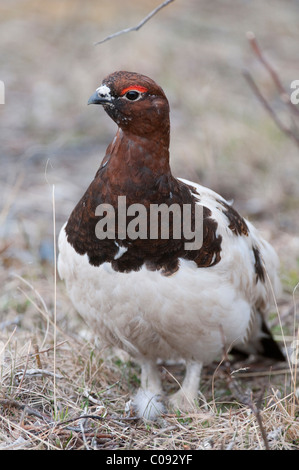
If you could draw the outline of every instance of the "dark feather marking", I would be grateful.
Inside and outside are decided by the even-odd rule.
[[[228,226],[235,235],[243,235],[248,236],[249,232],[248,226],[247,225],[245,221],[233,207],[224,201],[219,199],[216,201],[224,207],[223,211],[226,216],[230,222]]]
[[[261,259],[259,250],[258,248],[253,246],[253,251],[255,259],[255,266],[254,264],[256,275],[256,281],[257,283],[259,279],[261,282],[265,282],[265,273],[263,264]]]
[[[260,338],[252,338],[247,345],[238,346],[231,349],[230,354],[237,356],[241,356],[243,360],[247,358],[252,354],[263,357],[278,361],[285,361],[285,357],[279,345],[275,340],[270,330],[266,324],[261,313],[257,312],[260,316],[261,322],[260,329],[263,334]]]
[[[285,361],[284,355],[279,345],[275,340],[263,317],[263,315],[259,310],[255,313],[258,317],[260,324],[260,331],[256,337],[252,337],[247,344],[242,345],[238,346],[232,348],[230,352],[231,354],[236,356],[240,356],[244,359],[249,357],[251,353],[252,354],[259,356],[265,357],[274,360],[281,361]]]
[[[262,349],[262,355],[279,361],[285,361],[285,358],[281,350],[281,349],[277,343],[274,339],[270,330],[264,320],[262,320],[262,332],[263,332],[265,336],[261,339]]]

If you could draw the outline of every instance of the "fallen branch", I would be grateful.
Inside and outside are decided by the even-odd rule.
[[[45,432],[46,429],[50,429],[51,433],[59,428],[63,428],[65,430],[72,431],[85,434],[85,436],[95,432],[92,428],[82,429],[82,425],[80,424],[77,426],[71,426],[72,423],[83,420],[86,424],[88,419],[94,420],[103,421],[101,422],[112,421],[117,423],[120,421],[131,422],[138,421],[140,418],[132,417],[125,417],[116,419],[112,417],[107,417],[91,414],[84,414],[80,416],[63,421],[57,422],[53,420],[50,416],[46,415],[27,405],[18,400],[5,398],[0,400],[0,406],[5,408],[9,408],[13,407],[22,410],[25,414],[37,417],[43,421],[43,426],[34,426],[34,429],[40,431]],[[106,438],[111,438],[113,437],[109,434],[102,433],[98,435],[98,431],[96,432],[97,437]],[[47,428],[44,426],[47,425]]]
[[[52,421],[51,418],[28,406],[28,405],[21,402],[17,400],[4,398],[6,399],[0,399],[0,406],[7,407],[15,407],[15,408],[23,410],[27,415],[31,415],[41,419],[46,422],[49,423]]]
[[[169,4],[175,0],[166,0],[156,8],[152,11],[143,19],[141,21],[138,25],[133,27],[124,29],[106,37],[104,39],[97,42],[93,45],[98,45],[119,36],[133,31],[137,31],[147,22],[163,8],[167,6]]]
[[[20,376],[31,377],[43,377],[47,376],[59,379],[63,379],[64,378],[63,376],[56,373],[56,374],[50,371],[43,369],[28,369],[28,370],[17,372],[14,377],[16,378]]]

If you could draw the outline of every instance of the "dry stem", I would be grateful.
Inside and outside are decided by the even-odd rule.
[[[152,11],[144,18],[139,22],[137,26],[132,27],[124,29],[106,37],[104,39],[97,42],[93,45],[98,45],[119,36],[133,31],[137,31],[147,22],[163,8],[167,6],[169,4],[175,0],[166,0],[156,8]]]

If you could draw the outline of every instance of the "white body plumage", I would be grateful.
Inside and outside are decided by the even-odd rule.
[[[228,227],[229,221],[218,201],[225,200],[213,191],[197,184],[182,180],[196,188],[201,203],[211,210],[211,216],[218,223],[217,234],[222,236],[221,260],[217,265],[206,268],[198,268],[194,261],[180,259],[180,269],[170,277],[161,275],[159,271],[149,271],[144,267],[140,270],[127,273],[114,272],[109,262],[98,267],[90,266],[87,255],[79,255],[68,242],[63,226],[59,238],[59,250],[58,269],[61,278],[65,280],[67,291],[75,307],[105,344],[117,346],[127,351],[142,363],[153,363],[159,358],[166,360],[182,358],[189,362],[208,363],[215,359],[222,351],[225,343],[226,347],[255,342],[261,334],[259,314],[266,315],[274,298],[279,292],[280,286],[277,274],[278,266],[278,258],[272,247],[260,237],[255,228],[247,221],[248,235],[236,236]],[[266,274],[264,283],[257,279],[252,246],[257,246]],[[147,383],[152,379],[146,378]]]

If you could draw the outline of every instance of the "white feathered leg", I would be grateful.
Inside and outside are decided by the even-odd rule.
[[[160,374],[157,366],[156,362],[152,361],[145,361],[141,363],[141,387],[145,390],[147,390],[157,394],[162,394],[162,386]]]
[[[182,410],[183,411],[188,411],[192,410],[195,406],[195,400],[197,399],[201,373],[202,367],[202,363],[191,361],[186,362],[186,373],[181,387],[169,400],[170,404],[173,408]]]
[[[154,420],[165,411],[162,399],[162,385],[159,371],[155,362],[153,361],[145,361],[141,363],[141,386],[133,400],[133,405],[135,408],[138,416],[150,420]]]

